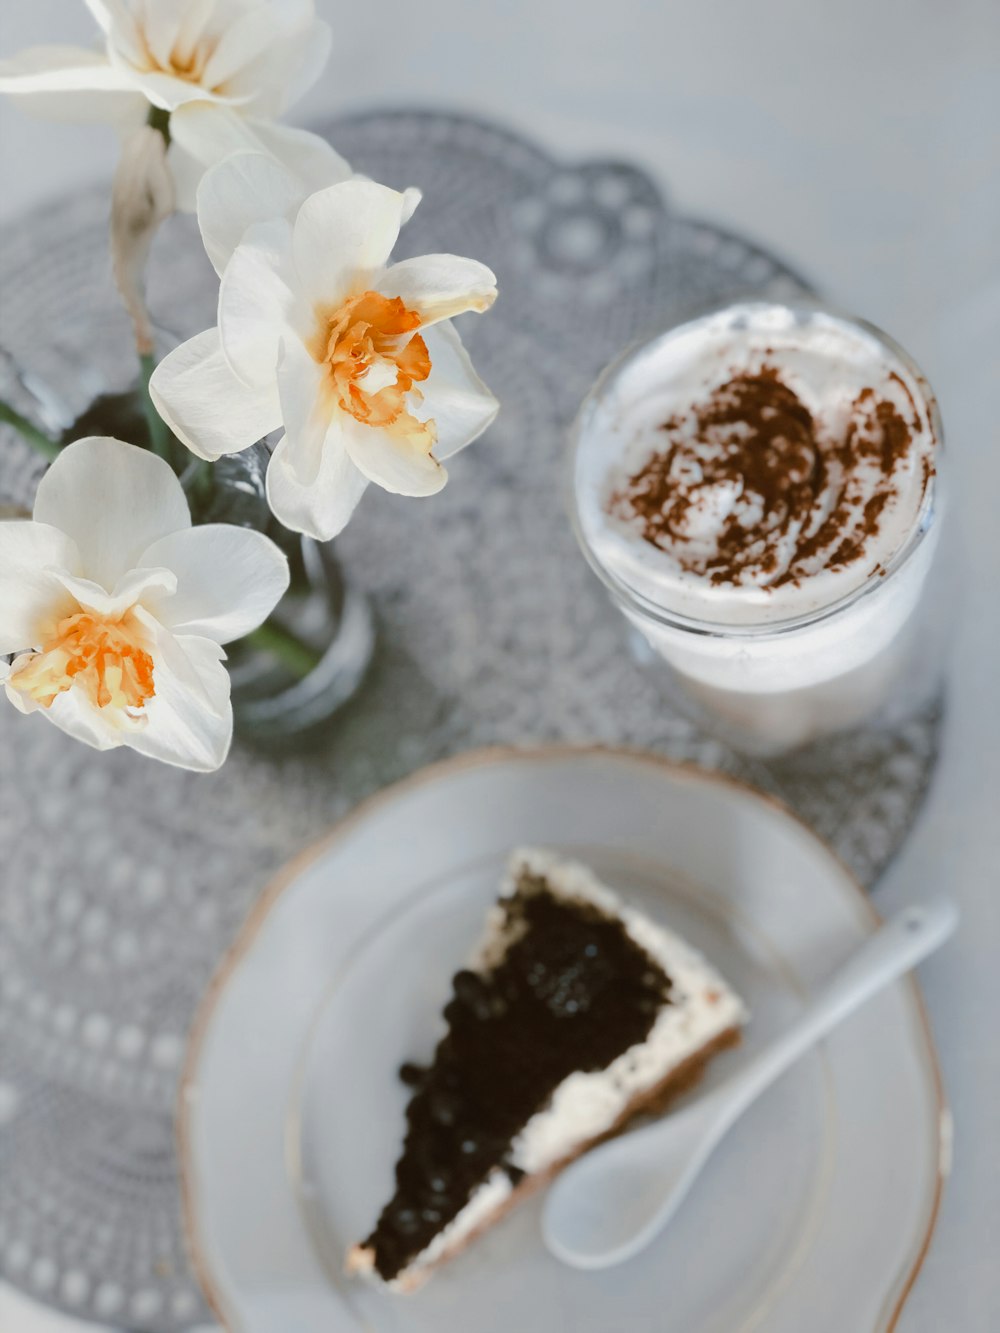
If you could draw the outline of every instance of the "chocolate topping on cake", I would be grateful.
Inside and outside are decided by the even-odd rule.
[[[660,1010],[669,999],[670,981],[661,967],[631,938],[620,921],[586,902],[554,896],[543,877],[524,872],[513,896],[501,902],[506,919],[502,937],[511,941],[494,967],[487,972],[459,971],[453,980],[454,996],[444,1011],[448,1027],[427,1070],[409,1063],[399,1072],[407,1084],[417,1087],[408,1107],[405,1146],[396,1170],[396,1191],[365,1244],[373,1248],[376,1271],[387,1281],[394,1277],[455,1217],[494,1168],[502,1166],[515,1185],[524,1173],[506,1159],[517,1134],[570,1073],[603,1070],[625,1051],[646,1039]]]
[[[638,525],[644,540],[669,552],[683,570],[708,578],[712,584],[779,586],[823,567],[835,569],[860,558],[878,533],[884,512],[895,496],[897,471],[909,457],[918,419],[907,422],[896,405],[866,388],[851,403],[843,429],[835,436],[820,429],[809,409],[766,361],[755,371],[736,374],[701,402],[662,425],[667,442],[610,497],[609,511],[621,520]]]

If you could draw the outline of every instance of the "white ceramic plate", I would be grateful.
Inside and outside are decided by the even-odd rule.
[[[434,1046],[449,980],[475,939],[508,851],[521,842],[551,846],[581,857],[643,909],[674,926],[712,958],[749,1001],[753,1014],[746,1051],[791,1019],[811,991],[874,927],[878,918],[852,877],[806,827],[769,800],[722,777],[635,754],[558,748],[532,752],[482,752],[433,767],[368,802],[275,883],[252,914],[207,998],[194,1030],[182,1095],[180,1133],[189,1241],[208,1295],[229,1328],[252,1333],[598,1333],[627,1329],[631,1333],[802,1333],[803,1329],[882,1333],[892,1328],[928,1245],[940,1192],[947,1124],[936,1063],[915,984],[903,981],[876,998],[771,1090],[731,1132],[669,1230],[643,1255],[618,1269],[580,1274],[550,1259],[539,1240],[537,1200],[524,1206],[411,1297],[391,1296],[340,1276],[345,1245],[365,1234],[390,1191],[406,1096],[395,1075],[402,1059],[426,1057]],[[712,1079],[743,1058],[736,1051],[719,1058]]]

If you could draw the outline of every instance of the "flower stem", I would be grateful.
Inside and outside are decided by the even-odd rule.
[[[25,440],[47,459],[54,460],[60,452],[60,444],[38,428],[28,419],[4,401],[0,400],[0,420],[17,430]]]
[[[170,458],[170,431],[156,409],[149,392],[149,383],[155,368],[155,360],[151,353],[140,355],[142,404],[149,432],[152,451],[168,462]]]
[[[164,109],[150,106],[146,123],[161,134],[167,147],[171,144],[170,120],[170,113]]]
[[[181,483],[190,503],[194,506],[200,506],[210,499],[214,487],[212,463],[194,457],[181,474]]]
[[[269,619],[245,637],[244,642],[271,654],[300,679],[304,678],[315,669],[321,658],[321,654],[309,646],[278,622]]]

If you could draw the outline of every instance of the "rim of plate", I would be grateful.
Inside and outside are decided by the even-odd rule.
[[[175,1130],[179,1166],[182,1234],[191,1264],[209,1306],[224,1328],[232,1330],[226,1300],[215,1277],[198,1225],[191,1120],[204,1041],[225,988],[252,949],[275,904],[307,868],[360,823],[404,793],[462,769],[515,761],[550,760],[585,755],[616,758],[671,772],[679,778],[729,787],[793,821],[841,870],[847,883],[855,890],[874,928],[883,920],[857,876],[815,831],[780,799],[726,773],[628,746],[592,744],[550,743],[534,747],[482,746],[431,763],[366,797],[322,835],[287,862],[267,884],[247,914],[233,942],[222,957],[198,1005],[188,1035],[177,1095]],[[950,1166],[947,1135],[951,1120],[938,1056],[920,987],[911,972],[903,980],[914,1002],[923,1054],[929,1068],[936,1105],[938,1126],[935,1186],[922,1239],[909,1263],[896,1276],[899,1293],[883,1332],[893,1333],[926,1258],[937,1223],[944,1182]]]

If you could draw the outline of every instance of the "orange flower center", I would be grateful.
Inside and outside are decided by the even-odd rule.
[[[200,83],[206,62],[201,53],[196,51],[186,55],[172,54],[170,58],[165,72],[169,73],[180,80],[196,84]]]
[[[193,43],[183,43],[179,38],[164,61],[153,54],[146,32],[140,32],[139,37],[143,50],[146,71],[160,72],[189,83],[200,86],[203,82],[205,70],[210,59],[219,46],[218,37],[211,34],[203,34]],[[221,85],[208,91],[222,91]]]
[[[414,384],[427,380],[432,364],[425,341],[416,331],[422,322],[418,312],[408,309],[400,297],[388,297],[376,291],[364,291],[331,312],[318,311],[318,330],[308,348],[316,361],[327,368],[330,388],[339,407],[363,424],[403,434],[430,453],[437,438],[433,421],[422,422],[407,410],[407,395],[421,396]]]
[[[82,611],[58,622],[52,635],[39,650],[16,661],[8,683],[48,708],[59,694],[74,687],[82,689],[95,707],[139,711],[154,694],[153,659],[140,645],[143,638],[141,627],[129,612],[117,620]]]

